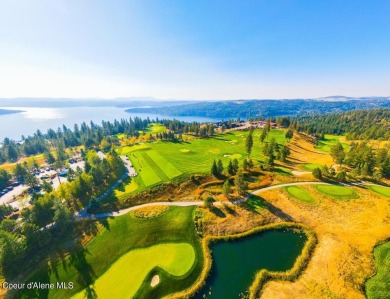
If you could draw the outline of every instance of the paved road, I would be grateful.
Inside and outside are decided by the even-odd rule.
[[[29,188],[27,185],[19,185],[12,190],[0,197],[0,204],[8,204],[15,200],[13,199],[18,196],[23,192]]]

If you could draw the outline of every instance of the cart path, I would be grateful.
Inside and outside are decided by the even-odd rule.
[[[205,204],[203,201],[185,201],[179,202],[165,201],[157,202],[147,203],[123,209],[118,211],[110,212],[95,214],[90,214],[84,209],[75,214],[76,219],[95,218],[118,217],[123,215],[131,211],[142,208],[146,207],[161,206],[183,206],[181,207],[190,206],[197,206]],[[214,205],[219,206],[225,204],[239,204],[244,202],[251,196],[264,192],[271,190],[290,186],[309,185],[332,185],[329,183],[314,181],[309,181],[307,182],[299,182],[280,184],[258,189],[250,193],[245,199],[232,202],[215,202]],[[346,186],[352,186],[365,184],[363,181],[362,183],[344,184],[339,184]],[[370,183],[366,185],[371,185]]]

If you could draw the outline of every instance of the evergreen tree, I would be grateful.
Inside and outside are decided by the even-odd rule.
[[[240,171],[238,171],[236,175],[235,181],[235,185],[237,192],[241,195],[245,195],[248,187],[246,182],[245,182],[243,173]]]
[[[71,168],[69,168],[67,174],[67,181],[70,182],[74,181],[76,177],[76,172]]]
[[[243,168],[246,172],[247,171],[249,167],[248,168],[248,164],[247,159],[244,159],[243,164]]]
[[[246,151],[248,155],[249,158],[250,155],[252,150],[253,144],[253,138],[252,131],[250,131],[250,132],[246,138],[245,145]]]
[[[235,172],[233,167],[232,160],[230,159],[227,169],[227,170],[230,175],[234,175]]]
[[[23,166],[22,164],[17,163],[14,169],[13,170],[13,174],[16,178],[20,180],[24,180],[25,177],[27,173],[27,171]]]
[[[290,129],[286,132],[285,137],[285,138],[289,140],[293,137],[293,133],[294,133],[292,129]]]
[[[50,165],[54,163],[55,161],[55,159],[53,155],[50,151],[45,151],[44,154],[45,162]]]
[[[317,179],[321,180],[322,178],[322,173],[320,168],[314,168],[312,172],[313,176]]]
[[[290,155],[290,151],[288,147],[285,145],[283,145],[280,150],[279,153],[280,159],[279,157],[280,161],[284,162],[286,161],[288,156]]]
[[[230,197],[230,190],[231,186],[229,180],[230,179],[227,179],[224,184],[222,188],[222,192],[227,199],[231,198]]]
[[[330,151],[330,153],[335,163],[336,162],[338,164],[342,164],[344,160],[346,155],[343,148],[342,144],[339,142],[338,141],[335,145],[331,146]]]
[[[238,160],[235,158],[232,163],[233,168],[234,172],[234,173],[238,173],[237,172],[239,168]]]
[[[267,137],[268,132],[266,126],[264,126],[261,133],[260,138],[261,143],[263,143]]]
[[[218,176],[218,169],[215,159],[214,159],[211,169],[211,174],[215,176]]]
[[[217,171],[219,175],[221,175],[223,171],[224,168],[223,165],[222,161],[219,159],[217,165]]]

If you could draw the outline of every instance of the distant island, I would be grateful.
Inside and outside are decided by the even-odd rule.
[[[164,107],[140,107],[127,109],[126,112],[133,113],[145,113],[160,114],[174,116],[201,116],[215,118],[232,118],[232,116],[243,118],[256,117],[267,117],[289,116],[309,114],[333,113],[361,109],[386,108],[390,108],[390,101],[388,97],[369,97],[353,98],[338,96],[314,99],[292,99],[270,100],[246,100],[214,101],[208,101]]]
[[[4,109],[0,109],[0,115],[12,114],[17,113],[24,112],[21,110],[12,110]]]

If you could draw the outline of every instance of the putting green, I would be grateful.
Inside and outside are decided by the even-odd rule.
[[[354,192],[354,190],[353,189],[346,187],[342,186],[330,185],[316,185],[316,188],[321,192],[327,195],[341,199],[342,197],[343,199],[350,198],[355,198],[359,196]]]
[[[214,154],[219,154],[220,153],[220,149],[214,148],[210,149],[207,151]]]
[[[306,203],[310,203],[312,204],[316,202],[309,192],[300,187],[296,186],[288,186],[290,187],[286,187],[286,191],[293,197],[297,199]]]
[[[369,188],[375,192],[380,194],[386,197],[389,197],[390,199],[390,188],[381,186],[370,186]]]
[[[192,267],[195,261],[195,252],[193,247],[188,243],[166,243],[152,246],[145,248],[132,250],[123,256],[112,265],[102,276],[97,279],[91,288],[96,292],[97,298],[132,298],[137,292],[144,280],[153,268],[159,267],[166,271],[170,274],[176,276],[181,276],[186,274]],[[76,299],[87,298],[86,291],[82,291],[71,298]]]

